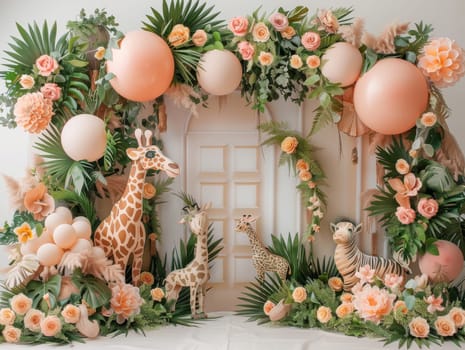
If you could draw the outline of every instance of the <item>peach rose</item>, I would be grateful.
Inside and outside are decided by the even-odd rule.
[[[259,42],[264,42],[268,41],[270,37],[270,33],[268,28],[265,23],[261,22],[258,22],[258,23],[254,25],[252,32],[253,37],[254,41]]]
[[[26,314],[24,318],[24,326],[28,329],[33,332],[39,332],[41,329],[41,322],[44,317],[44,313],[42,311],[35,309],[30,309]]]
[[[282,37],[288,40],[290,40],[296,35],[296,31],[295,30],[292,26],[288,26],[282,31],[281,32]]]
[[[40,221],[54,211],[55,207],[55,203],[53,197],[47,193],[47,187],[43,183],[39,183],[38,185],[30,190],[25,194],[24,201],[24,205],[27,210],[33,214],[35,220]]]
[[[353,299],[353,295],[350,293],[344,293],[340,296],[340,300],[344,303],[351,303]]]
[[[308,182],[308,186],[310,189],[314,189],[316,187],[316,183],[312,181],[310,181]]]
[[[248,61],[252,59],[255,52],[254,46],[247,41],[242,41],[238,43],[238,50],[242,57],[242,59]]]
[[[457,307],[453,307],[449,312],[447,316],[448,316],[452,319],[454,323],[456,328],[462,328],[465,324],[465,310],[461,308]]]
[[[304,47],[309,51],[313,51],[317,49],[320,45],[321,41],[320,35],[318,33],[309,31],[309,32],[304,33],[301,39],[301,42]]]
[[[140,281],[145,284],[150,286],[153,285],[154,281],[154,277],[152,273],[145,271],[141,273],[140,277]]]
[[[38,70],[39,70],[39,74],[45,77],[51,76],[51,72],[52,73],[58,69],[58,63],[55,58],[52,57],[47,55],[43,55],[36,59],[35,64]]]
[[[33,133],[39,133],[45,129],[49,124],[54,113],[51,100],[47,99],[39,92],[29,93],[19,97],[14,106],[13,114],[14,114],[17,125],[23,128],[28,132]]]
[[[415,219],[416,215],[415,211],[413,209],[400,206],[398,206],[395,214],[399,222],[400,222],[405,225],[413,223]]]
[[[405,301],[401,300],[397,300],[395,303],[393,308],[395,312],[399,312],[404,315],[408,313],[408,309],[406,305]]]
[[[319,67],[321,62],[319,57],[315,55],[312,55],[307,57],[306,62],[307,66],[312,69],[315,69]]]
[[[438,334],[445,337],[454,335],[455,334],[457,330],[454,322],[450,317],[446,316],[439,316],[434,323],[434,326]]]
[[[40,91],[46,99],[50,99],[51,101],[55,101],[60,99],[61,95],[61,89],[57,84],[53,83],[46,83],[41,87]]]
[[[328,279],[328,285],[332,290],[337,292],[342,290],[343,286],[343,282],[341,278],[337,277],[332,277]]]
[[[395,167],[397,172],[402,175],[408,174],[410,170],[410,166],[406,160],[401,158],[396,161]]]
[[[16,316],[13,310],[9,308],[4,308],[0,309],[0,325],[5,325],[3,326],[11,325],[14,323]]]
[[[319,27],[329,33],[333,34],[337,32],[339,28],[339,23],[335,15],[329,10],[320,10],[318,13],[318,19],[321,26]]]
[[[228,26],[229,30],[236,36],[240,36],[241,37],[246,35],[247,34],[248,24],[249,24],[247,18],[239,16],[233,18],[229,21]]]
[[[320,306],[317,310],[317,317],[318,321],[322,323],[326,323],[330,321],[332,317],[331,309],[328,307],[324,306]]]
[[[65,322],[70,324],[74,324],[78,322],[80,318],[80,309],[76,306],[71,304],[67,304],[63,309],[61,313],[63,317]]]
[[[101,60],[104,58],[106,51],[107,50],[103,47],[98,47],[96,50],[95,55],[94,53],[94,58],[100,61]]]
[[[199,47],[203,47],[207,41],[208,37],[207,38],[207,33],[203,30],[201,29],[197,29],[192,36],[192,41],[195,46]]]
[[[16,314],[20,315],[24,315],[31,309],[32,305],[32,299],[31,299],[22,293],[20,293],[11,298],[10,303],[12,309]]]
[[[139,313],[140,311],[140,307],[144,301],[141,297],[139,293],[139,288],[133,286],[128,284],[117,284],[112,289],[112,297],[110,301],[111,308],[112,308],[117,316],[117,322],[120,324],[124,323],[127,319]]]
[[[181,24],[176,24],[173,28],[171,32],[168,36],[168,40],[170,44],[174,47],[177,47],[185,43],[189,40],[190,32],[189,28]]]
[[[435,199],[431,198],[429,199],[425,198],[421,198],[419,202],[418,201],[418,206],[417,208],[419,213],[426,218],[429,219],[433,217],[437,214],[439,207],[438,203]]]
[[[41,323],[40,324],[42,334],[46,336],[52,337],[56,335],[60,332],[62,328],[62,324],[60,320],[57,316],[53,315],[49,315],[42,319]]]
[[[415,317],[410,321],[409,326],[409,330],[411,335],[417,338],[424,338],[428,337],[430,329],[429,325],[425,319],[421,317]]]
[[[281,143],[281,150],[286,153],[288,154],[292,154],[295,153],[296,150],[298,145],[298,141],[295,137],[289,136],[288,135]]]
[[[423,113],[420,120],[421,124],[426,127],[431,127],[435,125],[437,121],[437,116],[432,112],[426,112],[428,113]]]
[[[342,318],[353,313],[355,309],[353,304],[351,303],[341,303],[336,309],[336,315],[340,318]]]
[[[309,171],[309,165],[305,160],[301,159],[299,159],[296,163],[296,169],[300,171]]]
[[[22,74],[24,75],[21,75],[20,80],[19,82],[22,88],[25,89],[29,90],[30,89],[34,86],[35,82],[34,78],[31,76],[26,74]]]
[[[269,20],[272,25],[276,30],[280,32],[285,30],[288,27],[289,23],[288,18],[283,14],[278,12],[273,14],[269,17]]]
[[[21,334],[21,330],[15,327],[8,325],[3,329],[2,334],[4,338],[7,343],[18,343],[20,339]]]
[[[164,291],[160,288],[158,287],[151,290],[151,296],[154,301],[160,302],[163,298],[165,295]]]
[[[303,64],[302,60],[300,56],[296,54],[295,54],[290,57],[290,64],[291,68],[296,69],[297,69],[301,68]]]
[[[263,51],[259,53],[258,59],[261,65],[266,66],[268,66],[272,64],[274,59],[273,54],[269,52],[265,52]]]
[[[306,300],[307,296],[307,292],[305,288],[303,287],[296,287],[293,292],[292,295],[293,300],[298,303],[301,303]]]
[[[320,226],[316,224],[312,224],[311,228],[312,230],[313,231],[318,233],[319,231],[320,233],[321,228]]]
[[[306,182],[310,180],[311,180],[312,176],[312,174],[308,171],[303,170],[305,171],[300,171],[298,175],[301,181]]]
[[[17,236],[19,242],[23,244],[34,237],[34,235],[30,226],[26,221],[25,223],[24,223],[20,226],[14,229],[14,232]]]
[[[410,157],[415,158],[417,158],[418,154],[418,151],[413,149],[412,148],[409,152]]]
[[[264,303],[263,309],[263,313],[264,311],[265,315],[269,316],[270,313],[272,309],[276,306],[272,301],[268,300]]]
[[[156,194],[156,189],[154,185],[150,183],[144,183],[143,190],[143,198],[148,199],[149,199],[153,198]]]

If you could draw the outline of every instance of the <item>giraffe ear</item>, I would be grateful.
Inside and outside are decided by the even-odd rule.
[[[138,152],[138,150],[134,148],[128,148],[126,151],[126,153],[131,160],[136,160],[140,158],[140,152]]]

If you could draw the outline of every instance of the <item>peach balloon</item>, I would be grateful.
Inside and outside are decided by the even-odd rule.
[[[55,230],[53,234],[53,239],[54,241],[57,246],[63,249],[69,249],[74,246],[74,245],[78,238],[78,236],[73,226],[69,224],[61,224],[55,228]]]
[[[99,159],[104,155],[106,147],[106,135],[105,124],[102,119],[90,114],[81,114],[73,117],[67,121],[62,130],[61,135],[61,143],[66,154],[72,159],[76,161],[82,160],[86,160],[91,162]]]
[[[321,72],[331,83],[338,83],[343,87],[351,85],[358,79],[362,68],[363,60],[361,53],[355,46],[345,42],[337,42],[328,48],[322,58],[322,65]]]
[[[43,244],[48,243],[53,243],[53,238],[50,230],[46,229],[45,229],[40,236],[29,240],[25,243],[21,245],[20,250],[22,255],[31,254],[36,254],[37,251]]]
[[[199,84],[207,93],[219,96],[230,94],[239,86],[242,76],[242,67],[238,58],[231,52],[227,50],[215,50],[217,49],[206,52],[201,58],[199,66],[197,69],[197,76]]]
[[[162,38],[155,34],[144,30],[128,32],[120,44],[120,49],[112,49],[112,59],[107,61],[107,71],[116,75],[109,82],[115,90],[119,94],[129,100],[140,102],[146,102],[152,100],[161,95],[169,88],[174,76],[174,60],[173,55],[169,46]]]
[[[431,281],[436,282],[442,282],[440,281],[450,282],[457,278],[462,271],[464,264],[464,258],[462,252],[458,246],[451,242],[443,240],[439,240],[434,243],[439,251],[439,255],[433,255],[429,253],[422,255],[419,259],[419,268],[421,272],[427,275]]]
[[[37,257],[41,265],[46,266],[51,266],[56,265],[61,261],[63,254],[63,250],[55,244],[51,243],[47,243],[38,248]]]
[[[407,131],[415,125],[417,119],[426,109],[428,102],[428,85],[421,71],[414,65],[408,61],[397,58],[387,58],[379,61],[357,81],[354,91],[354,107],[359,117],[366,126],[380,134],[391,135],[399,134]]]

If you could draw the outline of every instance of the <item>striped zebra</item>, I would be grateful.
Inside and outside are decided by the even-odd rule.
[[[342,221],[336,224],[331,223],[331,230],[333,234],[333,239],[336,244],[334,259],[337,268],[343,279],[345,291],[351,291],[352,287],[360,280],[354,274],[363,266],[368,265],[375,270],[375,275],[382,279],[388,273],[400,275],[405,279],[405,270],[399,263],[391,259],[387,259],[382,257],[367,255],[360,251],[357,245],[356,235],[361,231],[361,224],[356,226],[352,223],[347,221]]]

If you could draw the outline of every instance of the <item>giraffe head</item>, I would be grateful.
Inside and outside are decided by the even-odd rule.
[[[179,165],[166,157],[157,146],[151,144],[152,131],[146,130],[145,133],[145,145],[142,140],[142,132],[140,129],[136,129],[135,134],[138,144],[138,148],[128,148],[126,152],[130,159],[139,163],[143,169],[147,170],[151,169],[164,171],[169,177],[176,177],[179,173]]]
[[[235,231],[240,232],[246,232],[249,227],[251,227],[251,224],[256,221],[256,217],[255,217],[250,214],[244,214],[239,220],[235,227]]]
[[[337,223],[331,223],[331,230],[333,234],[333,239],[336,244],[341,244],[348,243],[355,239],[355,235],[361,231],[361,224],[355,226],[352,222],[348,221],[341,221]]]
[[[206,233],[208,226],[208,220],[207,211],[210,207],[210,203],[199,208],[197,204],[192,208],[186,209],[187,214],[181,219],[181,223],[188,222],[191,232],[196,235],[200,235],[202,233]]]

